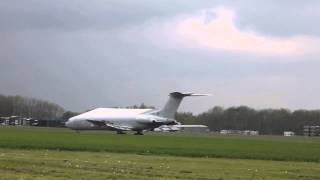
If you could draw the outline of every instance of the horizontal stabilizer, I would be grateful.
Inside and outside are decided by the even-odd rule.
[[[180,98],[188,96],[211,96],[211,94],[206,94],[192,93],[187,92],[189,93],[174,92],[173,92],[168,95],[170,96],[176,97]]]
[[[192,96],[213,96],[210,94],[200,94],[192,93],[191,97]]]

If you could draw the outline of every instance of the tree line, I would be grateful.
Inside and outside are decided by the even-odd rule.
[[[212,131],[229,130],[258,130],[260,134],[283,134],[283,131],[292,131],[299,135],[303,135],[303,125],[320,125],[320,110],[298,110],[292,111],[288,109],[283,108],[277,109],[264,109],[258,110],[245,106],[232,107],[228,108],[224,108],[219,106],[215,106],[207,111],[198,115],[194,115],[190,112],[180,112],[176,113],[175,119],[184,124],[196,124],[207,125]],[[148,106],[143,103],[139,105],[129,106],[125,108],[142,109],[155,109],[154,106]]]
[[[61,117],[65,111],[62,107],[54,103],[44,100],[19,96],[10,96],[0,95],[0,116],[2,117],[17,116],[23,117],[40,119],[47,120],[57,119]]]
[[[262,134],[283,134],[283,131],[292,131],[299,135],[303,134],[303,125],[320,125],[320,110],[297,110],[293,111],[286,109],[267,109],[257,110],[246,106],[242,106],[226,108],[217,106],[205,112],[198,115],[194,115],[191,113],[176,113],[176,119],[184,124],[200,124],[207,125],[211,130],[215,131],[219,131],[223,129],[242,130],[258,130]]]
[[[293,111],[286,109],[265,109],[257,110],[246,106],[242,106],[226,108],[216,106],[201,114],[195,115],[189,112],[182,112],[176,113],[176,119],[183,124],[198,124],[207,125],[212,131],[219,131],[224,129],[241,130],[258,130],[262,134],[281,134],[285,131],[292,131],[298,134],[303,134],[303,125],[320,125],[320,110],[297,110]],[[77,112],[66,111],[60,106],[54,103],[44,100],[19,96],[10,96],[0,95],[0,117],[18,116],[23,117],[28,117],[45,120],[50,120],[57,119],[65,121],[69,118],[78,114]],[[128,106],[127,108],[149,108],[154,109],[154,106],[148,106],[142,103],[141,105]]]

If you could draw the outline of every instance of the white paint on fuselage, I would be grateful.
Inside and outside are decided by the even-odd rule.
[[[111,117],[115,118],[124,117],[132,117],[140,114],[145,113],[149,111],[152,111],[152,109],[132,109],[114,108],[99,108],[86,112],[72,118],[93,118],[91,117],[100,118]]]
[[[81,130],[90,130],[99,129],[113,130],[105,126],[106,127],[97,126],[87,120],[99,121],[108,123],[120,126],[124,126],[133,127],[136,129],[145,129],[149,124],[152,120],[156,118],[152,115],[142,113],[152,112],[152,109],[130,109],[110,108],[98,108],[87,112],[71,118],[66,122],[66,126],[72,129]]]

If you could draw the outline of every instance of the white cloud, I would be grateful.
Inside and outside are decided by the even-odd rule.
[[[133,33],[136,35],[141,32],[151,43],[172,48],[197,48],[211,50],[217,50],[231,52],[236,52],[253,54],[267,56],[296,56],[314,52],[319,48],[316,48],[320,38],[308,36],[302,34],[291,37],[277,37],[260,34],[249,28],[245,29],[241,29],[236,26],[236,13],[232,10],[224,7],[220,7],[215,9],[203,10],[192,14],[179,16],[159,22],[160,21],[145,24],[140,27],[130,30],[131,38]]]

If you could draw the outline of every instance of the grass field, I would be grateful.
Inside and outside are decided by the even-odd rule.
[[[198,136],[186,135],[166,134],[164,133],[160,134],[148,133],[143,136],[137,136],[129,134],[125,135],[118,135],[113,132],[109,133],[101,132],[94,132],[90,131],[78,133],[67,129],[43,128],[8,127],[2,127],[0,130],[0,148],[31,149],[45,149],[79,151],[98,151],[128,153],[143,154],[166,155],[193,157],[220,157],[229,158],[271,160],[294,161],[303,161],[320,162],[320,138],[306,138],[300,137],[296,138],[270,137],[254,137],[232,136]]]
[[[0,149],[0,179],[6,180],[11,179],[88,179],[148,179],[214,179],[218,180],[229,179],[241,179],[245,180],[249,179],[270,179],[274,180],[281,179],[304,179],[313,180],[320,179],[320,164],[307,162],[293,162],[258,160],[227,159],[223,158],[195,158],[185,157],[145,155],[140,155],[121,153],[95,152],[91,152],[43,150],[26,150]]]
[[[131,134],[123,135],[118,135],[113,132],[97,131],[86,131],[79,133],[66,129],[60,128],[8,127],[0,127],[0,179],[133,179],[145,179],[149,178],[160,179],[242,179],[320,179],[320,138],[261,136],[254,137],[246,136],[189,135],[191,134],[147,133],[143,136],[136,136]]]

